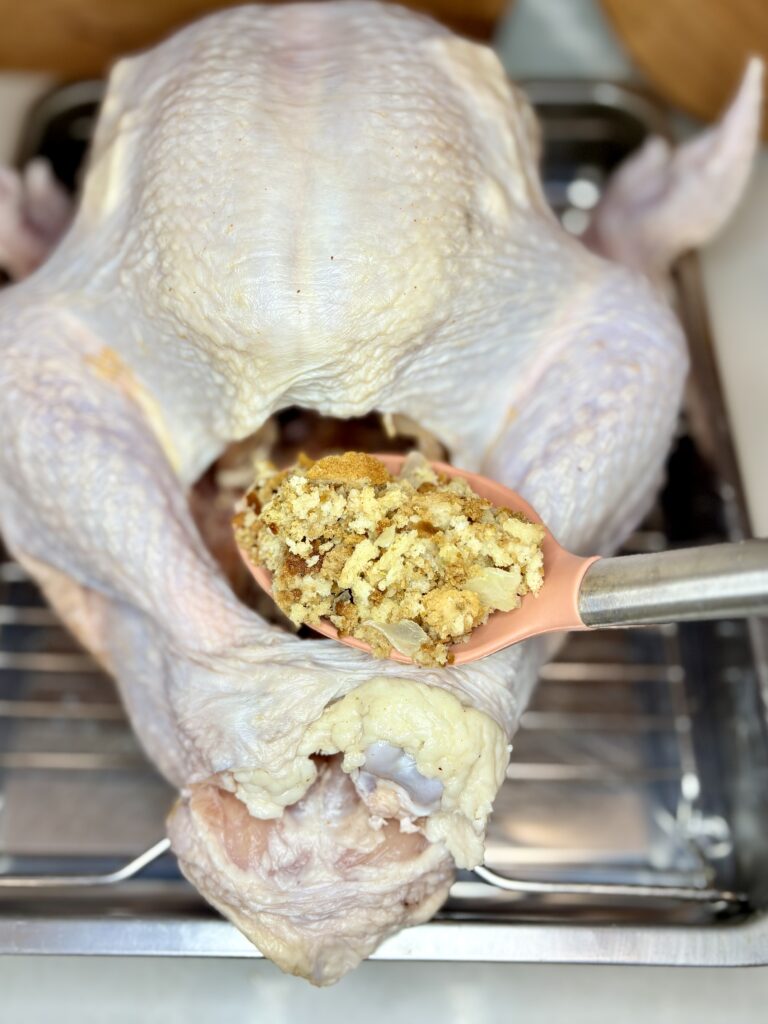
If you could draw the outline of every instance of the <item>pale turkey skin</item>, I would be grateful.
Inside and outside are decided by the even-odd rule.
[[[320,985],[335,980],[375,949],[383,937],[406,925],[427,921],[442,905],[453,878],[453,865],[438,844],[431,843],[418,833],[400,833],[396,822],[389,822],[379,831],[370,828],[366,810],[347,775],[331,764],[321,766],[319,778],[304,800],[287,810],[278,822],[253,819],[238,798],[212,787],[201,787],[171,818],[171,835],[176,847],[184,851],[186,876],[248,935],[256,934],[261,951],[276,962]],[[334,929],[334,942],[328,942],[328,926]]]
[[[189,27],[149,53],[118,63],[111,77],[80,204],[61,243],[35,274],[0,295],[0,526],[11,550],[36,576],[67,622],[114,674],[137,733],[151,758],[182,794],[168,825],[184,873],[279,965],[321,984],[333,982],[394,929],[430,917],[447,892],[452,863],[476,864],[492,796],[503,777],[508,745],[547,648],[530,642],[459,670],[408,670],[332,644],[303,642],[260,619],[237,601],[193,525],[185,490],[227,445],[254,432],[273,411],[294,404],[342,417],[374,410],[406,414],[438,436],[459,466],[483,471],[523,494],[568,548],[585,553],[610,550],[634,527],[653,497],[677,416],[687,363],[681,330],[663,298],[645,276],[592,254],[562,231],[543,199],[536,169],[536,125],[526,100],[511,88],[491,51],[456,38],[427,19],[375,2],[230,9]],[[260,825],[243,807],[266,807],[264,787],[288,774],[305,737],[330,704],[384,678],[439,687],[459,699],[444,704],[446,736],[462,705],[481,713],[488,754],[485,788],[433,844],[371,821],[336,762],[293,779],[288,812],[274,799]],[[727,176],[749,164],[760,95],[753,72],[736,133],[743,143]],[[350,867],[348,842],[362,854],[380,848],[386,871]],[[265,833],[304,858],[267,859]],[[256,835],[245,859],[232,833]],[[375,742],[393,739],[384,718]],[[612,233],[593,243],[610,254]],[[665,251],[676,251],[673,217]],[[307,909],[306,888],[318,893],[314,910]],[[396,745],[412,755],[405,731]],[[329,819],[328,793],[339,796]]]

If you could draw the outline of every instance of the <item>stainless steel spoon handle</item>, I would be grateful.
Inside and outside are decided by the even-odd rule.
[[[738,618],[768,614],[768,540],[750,540],[745,542],[722,544],[648,554],[599,559],[588,568],[581,585],[578,601],[579,613],[586,626],[617,626],[725,618]]]

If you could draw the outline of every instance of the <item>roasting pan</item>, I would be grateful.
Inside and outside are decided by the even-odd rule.
[[[725,621],[573,635],[546,668],[516,738],[507,780],[495,804],[485,870],[459,873],[448,902],[436,920],[387,940],[374,956],[381,959],[636,963],[640,964],[739,965],[768,963],[768,728],[764,622]],[[20,567],[0,552],[0,953],[260,956],[244,937],[212,911],[182,878],[163,838],[163,820],[174,794],[146,761],[132,735],[111,683],[69,637]],[[690,340],[691,382],[660,501],[626,549],[637,552],[741,538],[750,532],[709,337],[706,310],[696,258],[682,260],[675,276],[675,298]],[[664,112],[647,97],[615,83],[527,82],[544,128],[543,174],[549,199],[568,231],[583,231],[608,173],[651,132],[665,133]],[[64,182],[73,187],[89,141],[102,84],[87,81],[57,89],[35,108],[20,142],[19,161],[44,153]]]

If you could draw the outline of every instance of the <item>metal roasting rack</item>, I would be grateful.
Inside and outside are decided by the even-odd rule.
[[[375,955],[382,958],[768,964],[768,741],[763,623],[724,622],[574,634],[545,668],[515,741],[507,781],[497,799],[483,868],[460,873],[438,920],[389,939]],[[130,730],[111,682],[66,633],[22,569],[0,551],[0,952],[117,953],[172,955],[258,956],[245,938],[211,911],[181,877],[163,834],[163,819],[174,794],[148,764]],[[689,394],[660,503],[626,547],[635,552],[739,538],[748,532],[744,504],[708,336],[706,313],[695,258],[682,261],[676,279],[676,301],[690,340],[693,369]],[[569,231],[583,232],[607,174],[651,131],[665,132],[662,113],[648,98],[616,84],[563,81],[527,83],[543,124],[545,183],[550,201]],[[77,83],[55,91],[32,113],[18,156],[47,155],[65,183],[73,186],[89,139],[101,90],[101,83]]]

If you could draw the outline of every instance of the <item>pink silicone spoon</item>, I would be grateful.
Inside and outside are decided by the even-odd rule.
[[[613,558],[581,557],[568,552],[547,531],[543,544],[545,579],[539,594],[524,597],[518,610],[493,613],[486,624],[474,630],[467,642],[451,647],[455,665],[470,663],[530,637],[550,632],[716,618],[738,618],[768,613],[768,539]],[[465,478],[475,492],[498,506],[521,512],[532,521],[541,522],[539,515],[518,494],[491,479],[439,462],[430,463],[434,469],[449,476]],[[323,635],[360,650],[371,651],[368,645],[354,637],[340,637],[331,623],[323,620],[311,627]],[[240,553],[260,587],[271,594],[271,572],[250,562],[242,548]],[[393,476],[401,469],[405,455],[377,454]],[[411,659],[393,650],[390,659],[409,664]]]

